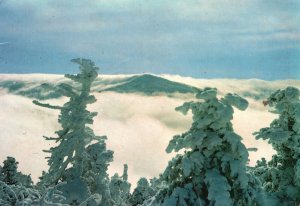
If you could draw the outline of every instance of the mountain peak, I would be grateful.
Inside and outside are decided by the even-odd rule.
[[[148,95],[152,95],[156,93],[194,93],[196,88],[192,87],[188,85],[168,80],[164,78],[151,74],[145,74],[141,75],[137,75],[129,78],[123,83],[119,85],[112,87],[109,88],[103,91],[112,91],[122,93],[143,93]]]

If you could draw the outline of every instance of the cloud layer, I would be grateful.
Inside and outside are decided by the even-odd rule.
[[[107,147],[114,151],[114,161],[109,168],[110,175],[116,172],[121,173],[124,162],[129,165],[129,179],[134,185],[141,176],[150,178],[156,176],[164,170],[168,162],[174,154],[166,154],[165,149],[172,136],[183,132],[190,128],[191,120],[191,115],[184,116],[173,109],[192,98],[187,95],[176,95],[172,97],[162,96],[146,96],[134,94],[120,94],[112,92],[95,93],[98,101],[88,108],[92,111],[97,111],[98,115],[93,126],[96,135],[108,135]],[[41,149],[48,149],[52,145],[41,137],[44,136],[51,136],[59,127],[57,120],[58,113],[32,104],[30,99],[10,94],[4,90],[0,90],[0,119],[1,123],[0,128],[0,163],[8,156],[15,156],[20,163],[18,168],[25,173],[31,173],[35,181],[47,167],[45,156]],[[268,112],[259,100],[249,98],[250,106],[246,111],[235,111],[233,122],[236,132],[242,136],[247,147],[258,147],[258,152],[250,152],[250,164],[255,164],[256,160],[262,157],[269,159],[274,152],[269,144],[263,141],[256,141],[252,133],[268,125],[276,116]],[[240,93],[254,88],[253,82],[246,80],[200,80],[188,78],[169,76],[169,79],[173,78],[192,85],[201,87],[214,85],[220,89],[222,94],[228,91]],[[298,81],[272,82],[261,82],[257,81],[257,85],[266,88],[284,88],[288,83],[300,86]],[[67,99],[55,99],[57,100],[46,101],[56,105],[62,105]],[[6,79],[30,79],[30,77],[14,76],[6,76]],[[62,81],[61,77],[57,76],[50,81]],[[39,76],[35,75],[31,78],[37,80]],[[114,80],[112,76],[107,80]]]

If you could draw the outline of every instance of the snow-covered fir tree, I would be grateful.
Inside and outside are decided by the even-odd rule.
[[[263,104],[268,105],[274,110],[270,111],[279,115],[270,125],[269,127],[263,128],[259,131],[255,133],[257,139],[267,140],[277,152],[268,163],[264,158],[258,162],[256,166],[253,170],[255,174],[261,179],[264,188],[277,203],[277,205],[285,205],[287,206],[300,204],[300,103],[299,99],[300,93],[298,89],[293,87],[287,87],[286,89],[278,90],[272,94],[270,96]]]
[[[31,175],[26,175],[18,171],[18,164],[19,164],[14,157],[7,157],[7,158],[3,163],[3,167],[0,166],[0,181],[3,181],[5,184],[10,185],[21,185],[27,187],[32,187],[33,183],[32,178],[31,180]]]
[[[129,202],[130,193],[130,189],[131,185],[128,181],[128,167],[126,163],[124,166],[123,175],[121,176],[117,173],[114,174],[111,178],[109,186],[111,194],[111,196],[116,206],[127,206]]]
[[[107,167],[113,158],[113,152],[106,149],[105,139],[107,138],[103,136],[96,136],[93,131],[88,125],[93,124],[93,118],[98,114],[94,112],[87,111],[87,105],[96,102],[95,97],[90,94],[91,90],[91,85],[98,75],[97,70],[99,69],[91,60],[78,58],[71,61],[80,65],[80,73],[76,75],[67,74],[65,77],[70,79],[79,85],[79,89],[64,83],[59,85],[56,90],[70,99],[62,106],[55,106],[34,101],[36,105],[52,109],[59,109],[60,113],[58,122],[61,124],[61,129],[56,132],[57,137],[45,137],[46,140],[55,141],[58,145],[45,152],[51,153],[48,160],[49,170],[45,173],[41,179],[44,186],[54,186],[61,182],[67,182],[59,188],[67,198],[65,203],[74,205],[78,205],[91,195],[91,193],[98,193],[103,200],[101,204],[107,206],[111,205],[110,200],[110,193],[108,187]]]
[[[129,201],[131,206],[135,206],[140,205],[144,203],[144,201],[149,199],[155,195],[155,190],[152,188],[147,179],[142,177],[142,179],[141,177],[137,183],[137,187],[134,190],[131,196]]]
[[[177,152],[183,149],[183,154],[179,154],[170,161],[162,177],[166,186],[162,189],[153,197],[151,201],[147,201],[144,205],[183,206],[225,206],[240,205],[247,206],[264,205],[263,197],[259,181],[245,170],[248,160],[248,151],[241,141],[241,137],[233,131],[232,125],[231,121],[233,117],[233,106],[241,110],[245,110],[249,104],[246,100],[235,94],[227,94],[224,98],[218,99],[216,88],[205,88],[197,93],[196,97],[201,101],[188,102],[175,109],[185,114],[191,109],[193,116],[193,122],[191,128],[186,132],[181,135],[174,136],[170,142],[166,150],[169,153],[173,151]]]

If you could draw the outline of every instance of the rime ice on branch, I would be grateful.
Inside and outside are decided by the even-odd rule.
[[[131,185],[128,181],[128,165],[126,164],[124,164],[123,175],[121,176],[117,173],[112,176],[111,179],[109,186],[110,187],[111,197],[113,200],[116,206],[126,206],[129,204],[128,202],[130,194],[130,189]]]
[[[162,176],[162,178],[165,183],[165,188],[160,190],[153,199],[143,205],[170,205],[174,206],[189,205],[208,205],[221,206],[244,205],[263,205],[263,197],[261,191],[259,182],[250,174],[246,170],[246,165],[248,161],[248,152],[245,146],[241,143],[242,138],[237,134],[233,130],[231,121],[233,117],[233,106],[241,110],[245,110],[249,104],[246,100],[235,94],[227,94],[224,98],[218,99],[216,88],[206,88],[199,91],[196,97],[203,101],[188,102],[175,109],[185,114],[191,109],[193,116],[193,122],[190,130],[180,135],[174,136],[170,142],[166,150],[168,152],[183,150],[184,154],[179,154],[170,161]]]
[[[270,96],[265,102],[267,104],[274,110],[270,111],[280,116],[272,122],[269,127],[263,128],[259,131],[255,133],[257,139],[264,139],[271,143],[277,154],[273,156],[271,160],[267,163],[265,159],[259,160],[253,172],[259,177],[263,183],[264,188],[273,198],[277,205],[300,205],[300,100],[299,102],[300,91],[296,88],[292,87],[288,87],[283,90],[278,90],[272,94]]]
[[[134,190],[131,196],[129,201],[131,206],[137,206],[142,204],[147,200],[154,196],[155,195],[155,191],[151,186],[146,178],[143,177],[139,179],[137,183],[137,187]]]
[[[102,205],[110,205],[110,194],[108,186],[108,181],[107,168],[113,157],[113,152],[106,149],[105,136],[96,136],[93,131],[88,125],[93,124],[93,118],[98,114],[94,112],[87,111],[87,105],[96,102],[95,97],[90,94],[92,82],[97,78],[99,68],[90,60],[86,59],[74,59],[71,61],[80,65],[80,73],[75,75],[66,74],[65,77],[70,79],[80,85],[80,89],[76,89],[68,84],[60,84],[56,89],[64,96],[69,97],[69,101],[62,106],[55,106],[34,101],[36,105],[52,109],[59,109],[60,113],[58,121],[61,125],[62,129],[56,132],[57,137],[45,137],[46,140],[54,141],[58,144],[47,151],[50,155],[48,162],[49,168],[48,172],[43,175],[42,181],[45,186],[54,186],[61,182],[67,182],[63,190],[71,197],[73,192],[75,197],[76,191],[72,191],[72,186],[78,187],[77,195],[83,197],[79,200],[71,200],[74,201],[83,201],[90,193],[94,194],[97,193],[102,195]]]

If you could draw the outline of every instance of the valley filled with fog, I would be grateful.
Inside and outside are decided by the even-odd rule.
[[[246,146],[259,148],[257,152],[250,152],[250,164],[253,164],[262,157],[269,159],[274,153],[270,145],[260,140],[256,140],[252,133],[268,125],[277,116],[269,112],[262,102],[269,94],[277,89],[282,89],[290,85],[300,88],[300,80],[267,81],[252,79],[248,80],[222,79],[199,79],[170,75],[157,76],[148,74],[145,75],[105,75],[98,77],[93,87],[93,94],[97,98],[97,102],[91,105],[89,110],[98,112],[93,125],[95,134],[108,136],[107,147],[114,151],[114,160],[109,169],[110,176],[117,172],[121,172],[125,163],[129,165],[129,182],[134,184],[141,176],[149,178],[156,176],[163,171],[174,154],[167,154],[165,150],[170,139],[175,135],[188,130],[191,125],[191,114],[185,116],[175,111],[175,107],[180,106],[185,102],[195,100],[193,90],[198,88],[211,87],[217,87],[220,97],[228,92],[239,94],[248,100],[249,106],[246,111],[235,110],[233,124],[236,132],[241,135]],[[19,162],[19,167],[21,171],[27,174],[31,173],[33,180],[37,181],[43,170],[47,170],[46,154],[42,150],[51,147],[50,143],[43,138],[43,136],[55,136],[54,132],[59,129],[58,119],[59,111],[39,107],[33,104],[32,100],[36,99],[55,105],[62,105],[67,99],[50,92],[53,87],[61,82],[66,82],[65,77],[58,75],[10,75],[0,74],[0,143],[0,159],[1,163],[7,156],[14,156]]]

